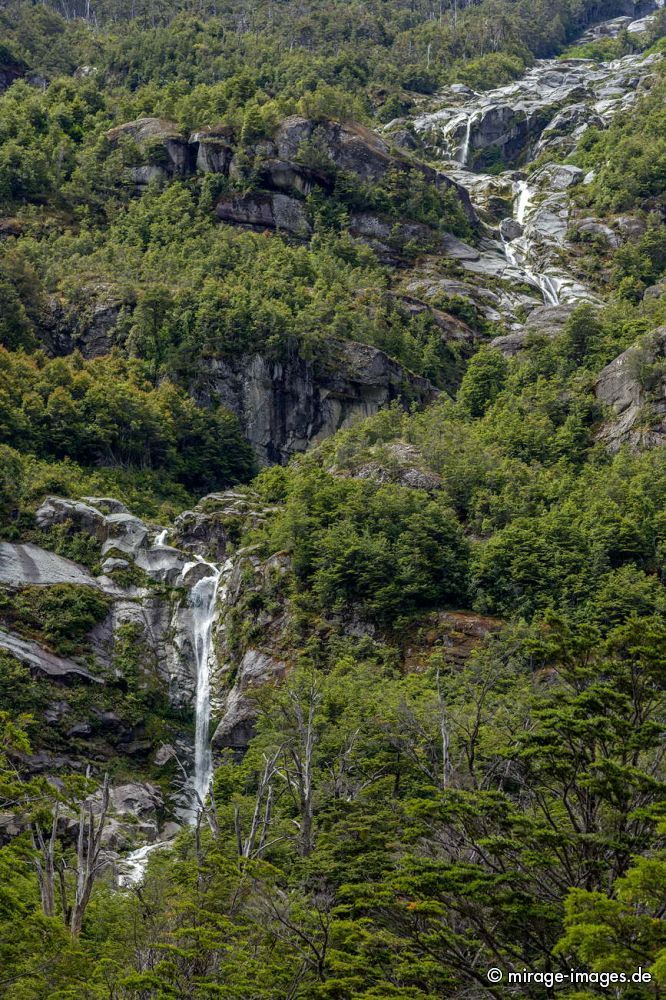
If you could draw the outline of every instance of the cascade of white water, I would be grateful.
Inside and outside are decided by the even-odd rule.
[[[527,268],[523,262],[529,251],[529,244],[523,239],[508,242],[502,235],[502,240],[505,256],[508,264],[521,270],[530,283],[539,288],[541,292],[546,305],[559,305],[560,301],[559,297],[560,281],[543,273],[537,273]],[[526,180],[518,181],[517,195],[514,201],[514,219],[523,226],[532,195]]]
[[[168,842],[161,841],[154,843],[145,845],[138,849],[129,853],[120,863],[121,872],[118,876],[118,885],[123,888],[128,888],[141,882],[147,866],[149,855],[155,851],[169,846]]]
[[[232,567],[232,561],[228,560],[221,568],[204,562],[198,555],[195,560],[185,565],[185,571],[203,562],[212,572],[195,583],[190,592],[189,602],[192,612],[192,636],[196,667],[196,676],[194,770],[192,775],[190,802],[186,813],[191,823],[195,823],[209,792],[213,770],[209,735],[210,725],[210,693],[212,642],[212,634],[217,598],[221,580],[226,579]],[[145,845],[130,853],[122,860],[118,883],[120,887],[128,888],[142,881],[152,851],[170,848],[171,841],[160,841],[152,844]],[[156,538],[156,546],[166,545],[166,529]]]
[[[475,115],[471,114],[467,118],[465,136],[460,150],[458,162],[463,166],[466,166],[468,161],[471,137],[471,130]]]
[[[510,242],[502,237],[504,252],[508,264],[521,271],[527,280],[541,291],[545,305],[560,305],[559,292],[560,284],[559,279],[535,272],[526,267],[523,263],[525,248],[521,241]]]
[[[167,543],[168,529],[163,529],[157,536],[155,540],[155,547],[164,547]]]
[[[221,573],[219,568],[211,566],[212,573],[198,581],[191,590],[190,601],[192,609],[193,641],[197,676],[195,710],[195,755],[193,781],[193,809],[195,814],[205,801],[209,788],[212,775],[212,757],[209,738],[210,710],[210,665],[212,638],[212,629],[217,594]]]
[[[522,180],[518,182],[518,190],[515,211],[515,219],[520,225],[524,224],[527,210],[531,201],[532,194],[528,185],[527,180]]]
[[[546,305],[560,305],[559,293],[560,283],[557,279],[544,274],[536,275]]]

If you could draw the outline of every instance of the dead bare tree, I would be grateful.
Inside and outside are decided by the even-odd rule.
[[[56,873],[63,921],[73,936],[78,936],[94,885],[106,864],[106,858],[102,849],[102,835],[110,803],[109,778],[107,773],[103,780],[100,797],[89,796],[80,801],[77,837],[74,899],[71,906],[68,901],[67,873],[69,869],[64,858],[56,859],[59,821],[61,817],[61,803],[57,799],[52,807],[50,832],[47,837],[38,820],[31,824],[32,843],[35,849],[34,865],[37,875],[43,912],[48,918],[56,915]],[[90,778],[89,768],[85,777]]]
[[[240,810],[236,807],[234,813],[234,823],[239,857],[248,859],[259,857],[267,847],[267,837],[271,822],[274,793],[272,781],[277,772],[277,763],[283,748],[279,747],[270,757],[264,757],[265,764],[258,786],[250,829],[246,837],[242,836]]]
[[[32,845],[39,854],[33,861],[37,874],[42,907],[45,916],[50,917],[55,915],[55,851],[56,845],[60,803],[56,800],[52,812],[51,830],[49,835],[46,839],[38,821],[31,824]]]
[[[309,896],[307,915],[294,910],[292,897],[282,890],[257,884],[254,918],[261,926],[268,927],[273,935],[296,953],[303,960],[298,982],[302,982],[302,973],[309,971],[315,974],[321,982],[325,979],[330,940],[331,913],[334,902],[333,893],[323,887]]]
[[[102,836],[110,801],[108,772],[103,779],[99,814],[96,815],[92,797],[81,802],[79,816],[79,825],[77,843],[77,864],[74,902],[71,908],[70,929],[73,936],[78,936],[81,930],[84,915],[90,899],[94,885],[106,863],[102,850]]]
[[[299,831],[299,850],[302,856],[308,856],[313,848],[314,791],[313,780],[314,751],[318,736],[315,722],[316,712],[321,700],[321,693],[317,679],[312,675],[303,698],[300,688],[294,687],[288,693],[288,703],[284,709],[293,737],[284,747],[284,760],[285,764],[283,776],[297,801],[300,814]]]

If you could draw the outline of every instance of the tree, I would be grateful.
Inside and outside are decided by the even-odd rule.
[[[501,352],[489,347],[479,351],[471,358],[462,380],[458,396],[458,400],[467,412],[474,418],[481,417],[498,396],[504,386],[508,370],[508,364]]]

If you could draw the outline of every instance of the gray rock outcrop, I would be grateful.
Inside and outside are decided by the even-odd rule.
[[[476,95],[444,93],[432,101],[434,107],[415,118],[413,125],[422,142],[439,150],[445,148],[450,158],[482,170],[500,159],[505,165],[517,164],[541,155],[544,151],[558,151],[568,156],[584,131],[592,125],[602,126],[619,107],[628,107],[636,98],[636,82],[650,72],[651,56],[631,55],[607,64],[578,59],[538,61],[520,80]],[[621,26],[606,22],[592,30],[596,32],[621,30]],[[644,9],[637,5],[629,18],[638,10]]]
[[[138,153],[147,157],[147,162],[132,168],[133,177],[138,186],[142,186],[155,179],[166,179],[172,177],[191,175],[195,167],[197,155],[197,147],[184,136],[175,123],[164,119],[146,117],[117,126],[107,133],[107,138],[112,146],[133,142],[137,148]]]
[[[240,149],[235,131],[226,126],[199,129],[186,138],[173,121],[156,118],[143,118],[117,126],[106,134],[111,147],[123,146],[131,150],[137,163],[129,169],[139,189],[154,180],[167,181],[172,178],[192,175],[196,172],[222,174],[238,181],[245,177],[248,158],[253,161],[262,191],[224,196],[215,208],[219,220],[240,224],[282,229],[303,236],[308,234],[309,228],[303,206],[297,201],[317,186],[327,189],[332,185],[331,171],[342,170],[354,175],[364,182],[378,182],[391,170],[414,170],[438,187],[454,190],[468,219],[475,225],[477,218],[466,190],[446,175],[425,165],[391,153],[387,143],[377,134],[357,123],[309,119],[296,115],[283,120],[273,136]],[[313,149],[320,164],[309,166],[304,155],[308,149]]]
[[[25,639],[0,629],[0,648],[39,673],[49,677],[64,681],[71,679],[82,680],[98,684],[104,684],[104,680],[94,675],[79,664],[69,659],[57,656],[33,641]]]
[[[221,221],[250,226],[256,228],[282,230],[297,236],[305,237],[311,234],[312,229],[302,202],[283,193],[252,193],[243,195],[237,194],[224,195],[216,204],[215,213]]]
[[[285,663],[258,649],[248,649],[242,658],[234,685],[225,699],[224,712],[213,736],[213,745],[219,749],[226,747],[237,749],[245,749],[253,735],[253,725],[257,712],[256,706],[252,699],[252,692],[269,683],[275,683],[284,677],[286,670]]]
[[[285,361],[270,361],[259,354],[236,362],[221,359],[208,361],[190,388],[195,398],[204,405],[216,399],[238,416],[244,433],[252,445],[261,464],[284,463],[295,453],[303,451],[359,418],[373,415],[383,406],[393,401],[426,403],[436,397],[437,392],[427,380],[414,375],[376,348],[355,342],[329,341],[327,345],[328,357],[317,363],[295,356]]]
[[[59,584],[75,584],[99,588],[100,584],[85,568],[70,560],[30,543],[23,544],[8,542],[0,542],[0,584],[11,587],[40,586]]]
[[[666,327],[661,327],[624,352],[603,369],[598,378],[595,388],[597,399],[614,411],[615,418],[604,424],[599,433],[599,437],[613,453],[624,444],[635,450],[666,444]]]

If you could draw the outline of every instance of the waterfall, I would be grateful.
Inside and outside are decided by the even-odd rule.
[[[517,198],[517,202],[515,210],[515,219],[520,225],[524,225],[527,210],[531,201],[531,192],[529,188],[527,180],[522,180],[518,182]]]
[[[560,305],[559,293],[560,283],[557,278],[552,278],[545,274],[540,274],[535,276],[543,295],[545,304],[550,305]]]
[[[475,115],[471,114],[467,116],[465,136],[462,147],[461,146],[459,157],[459,162],[462,166],[466,166],[468,161],[471,136],[471,130]]]
[[[155,843],[145,845],[131,852],[119,863],[120,871],[118,877],[118,884],[120,888],[128,888],[142,882],[148,862],[149,855],[157,850],[164,849],[169,846],[169,842],[159,841]]]
[[[522,272],[531,284],[539,288],[541,292],[546,305],[560,305],[559,294],[560,280],[542,273],[537,273],[527,268],[522,261],[523,257],[515,244],[519,244],[524,255],[525,247],[517,240],[512,243],[502,237],[502,242],[507,263]]]
[[[163,529],[157,536],[154,543],[156,547],[164,547],[167,543],[168,529]]]
[[[233,564],[229,559],[221,568],[204,562],[199,555],[193,562],[186,564],[184,572],[196,565],[204,563],[212,572],[195,583],[190,592],[189,602],[192,612],[192,638],[196,667],[196,679],[194,769],[190,782],[190,801],[186,814],[190,822],[194,825],[208,794],[213,774],[212,757],[209,735],[210,723],[210,692],[212,641],[212,632],[218,592],[221,578],[227,576]],[[170,848],[171,841],[159,841],[141,847],[129,853],[120,864],[121,868],[118,878],[118,887],[127,888],[140,883],[143,879],[150,855],[156,850]],[[155,544],[160,547],[166,544],[167,530],[158,535]]]
[[[522,238],[510,242],[501,236],[505,255],[508,264],[522,271],[529,281],[540,289],[545,305],[560,305],[559,295],[560,281],[543,273],[537,273],[527,268],[523,262],[530,250],[529,244]],[[516,197],[514,201],[515,220],[522,226],[525,220],[526,214],[531,201],[532,194],[526,180],[520,180],[518,184]]]
[[[192,588],[190,596],[190,604],[192,608],[193,642],[196,665],[195,740],[195,759],[194,763],[192,807],[195,814],[201,807],[207,796],[212,776],[212,757],[209,739],[210,707],[210,661],[212,641],[212,629],[217,593],[221,572],[219,568],[211,566],[212,574],[202,578]]]

